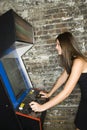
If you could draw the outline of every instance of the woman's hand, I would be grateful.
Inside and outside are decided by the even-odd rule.
[[[50,97],[49,93],[41,91],[40,92],[39,94],[41,94],[41,97],[44,98],[49,98]]]
[[[33,101],[30,103],[29,104],[31,108],[34,112],[42,112],[43,110],[42,109],[42,105],[41,105],[36,102]]]

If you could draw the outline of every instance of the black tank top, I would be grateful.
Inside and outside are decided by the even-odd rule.
[[[87,102],[87,71],[86,73],[82,73],[80,77],[78,82],[81,92],[81,98],[82,100],[86,100]]]

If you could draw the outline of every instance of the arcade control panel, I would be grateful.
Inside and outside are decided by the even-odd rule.
[[[43,125],[46,114],[46,111],[42,112],[35,112],[30,108],[29,104],[31,101],[35,101],[41,104],[45,103],[46,101],[47,103],[47,99],[43,98],[40,97],[42,96],[38,93],[41,92],[37,89],[31,89],[27,95],[24,99],[19,106],[16,111],[17,116],[18,114],[19,119],[22,123],[24,128],[24,130],[28,130],[30,127],[30,130],[43,130]],[[25,122],[28,122],[28,127],[25,126],[27,126]]]

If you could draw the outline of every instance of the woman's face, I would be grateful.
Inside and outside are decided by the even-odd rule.
[[[62,49],[60,45],[59,40],[57,38],[56,44],[56,48],[58,52],[59,55],[62,55]]]

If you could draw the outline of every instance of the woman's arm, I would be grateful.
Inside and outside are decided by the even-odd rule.
[[[56,90],[64,84],[68,77],[68,75],[66,71],[65,69],[58,79],[56,83],[53,87],[49,93],[50,97],[55,91],[56,93]]]
[[[40,97],[44,98],[48,98],[55,92],[56,92],[57,89],[63,85],[63,82],[64,84],[68,77],[67,71],[66,73],[66,70],[64,70],[58,79],[53,87],[50,92],[47,93],[42,91],[39,93],[43,96]]]
[[[46,110],[60,103],[69,96],[72,91],[76,85],[81,74],[82,73],[84,64],[83,63],[81,59],[76,59],[74,62],[73,66],[72,67],[71,73],[62,91],[53,98],[44,104],[41,105],[35,102],[31,102],[30,105],[32,109],[32,110],[41,112],[42,111]]]

